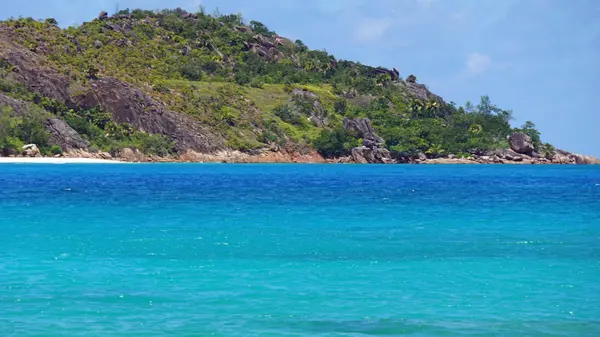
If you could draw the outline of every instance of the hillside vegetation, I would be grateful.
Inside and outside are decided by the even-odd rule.
[[[448,155],[467,156],[508,147],[507,138],[514,130],[510,124],[512,112],[494,105],[488,96],[483,96],[479,103],[459,106],[432,93],[412,75],[403,78],[398,70],[375,67],[338,59],[323,50],[311,50],[301,40],[292,41],[277,35],[260,22],[246,21],[239,15],[210,15],[203,12],[192,13],[177,9],[159,11],[125,10],[110,16],[103,12],[99,18],[76,27],[60,28],[54,18],[40,21],[29,18],[11,19],[0,23],[0,103],[3,107],[0,117],[0,148],[5,155],[19,152],[22,144],[35,143],[48,155],[77,148],[66,142],[56,142],[48,130],[47,120],[51,118],[65,121],[88,145],[87,150],[108,152],[116,156],[121,148],[136,148],[145,153],[161,156],[179,155],[189,150],[208,153],[228,149],[254,153],[270,149],[304,152],[317,151],[325,157],[343,157],[362,143],[361,135],[344,127],[344,119],[369,118],[375,131],[395,159],[420,156],[439,157]],[[537,152],[552,155],[554,147],[542,143],[534,124],[528,121],[520,130],[531,137]]]

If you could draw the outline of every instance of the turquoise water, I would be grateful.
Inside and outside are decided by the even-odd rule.
[[[0,165],[0,336],[600,336],[600,166],[569,166],[261,165],[187,164],[75,165]]]

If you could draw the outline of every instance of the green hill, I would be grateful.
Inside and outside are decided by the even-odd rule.
[[[109,17],[103,12],[96,20],[61,30],[53,18],[40,22],[27,17],[0,22],[0,103],[3,107],[0,123],[0,148],[5,155],[19,153],[22,145],[35,142],[45,154],[82,150],[93,152],[102,151],[118,156],[122,148],[136,148],[149,155],[177,157],[191,150],[203,154],[235,149],[250,154],[283,149],[288,152],[308,153],[316,151],[326,158],[349,156],[354,148],[364,145],[392,161],[408,161],[425,156],[433,158],[451,155],[465,157],[510,147],[506,138],[515,131],[510,125],[511,111],[497,107],[485,95],[477,105],[457,106],[432,93],[412,75],[403,78],[398,70],[375,67],[338,59],[324,51],[310,49],[300,41],[291,41],[269,30],[264,24],[254,21],[247,23],[237,15],[214,16],[175,9],[162,11],[126,10]],[[529,135],[536,154],[550,158],[554,155],[554,147],[542,143],[533,123],[528,122],[521,130]],[[349,126],[344,121],[355,121],[368,118],[372,132]],[[59,130],[49,127],[50,120],[59,125]],[[377,154],[370,161],[382,161]]]

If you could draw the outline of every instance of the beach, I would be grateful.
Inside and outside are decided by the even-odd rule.
[[[124,162],[113,160],[100,159],[84,158],[67,158],[61,157],[57,158],[49,157],[0,157],[0,164],[119,164]]]

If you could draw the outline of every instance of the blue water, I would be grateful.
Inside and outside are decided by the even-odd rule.
[[[26,165],[0,165],[0,336],[600,336],[600,166],[450,166],[154,164],[108,165]]]

